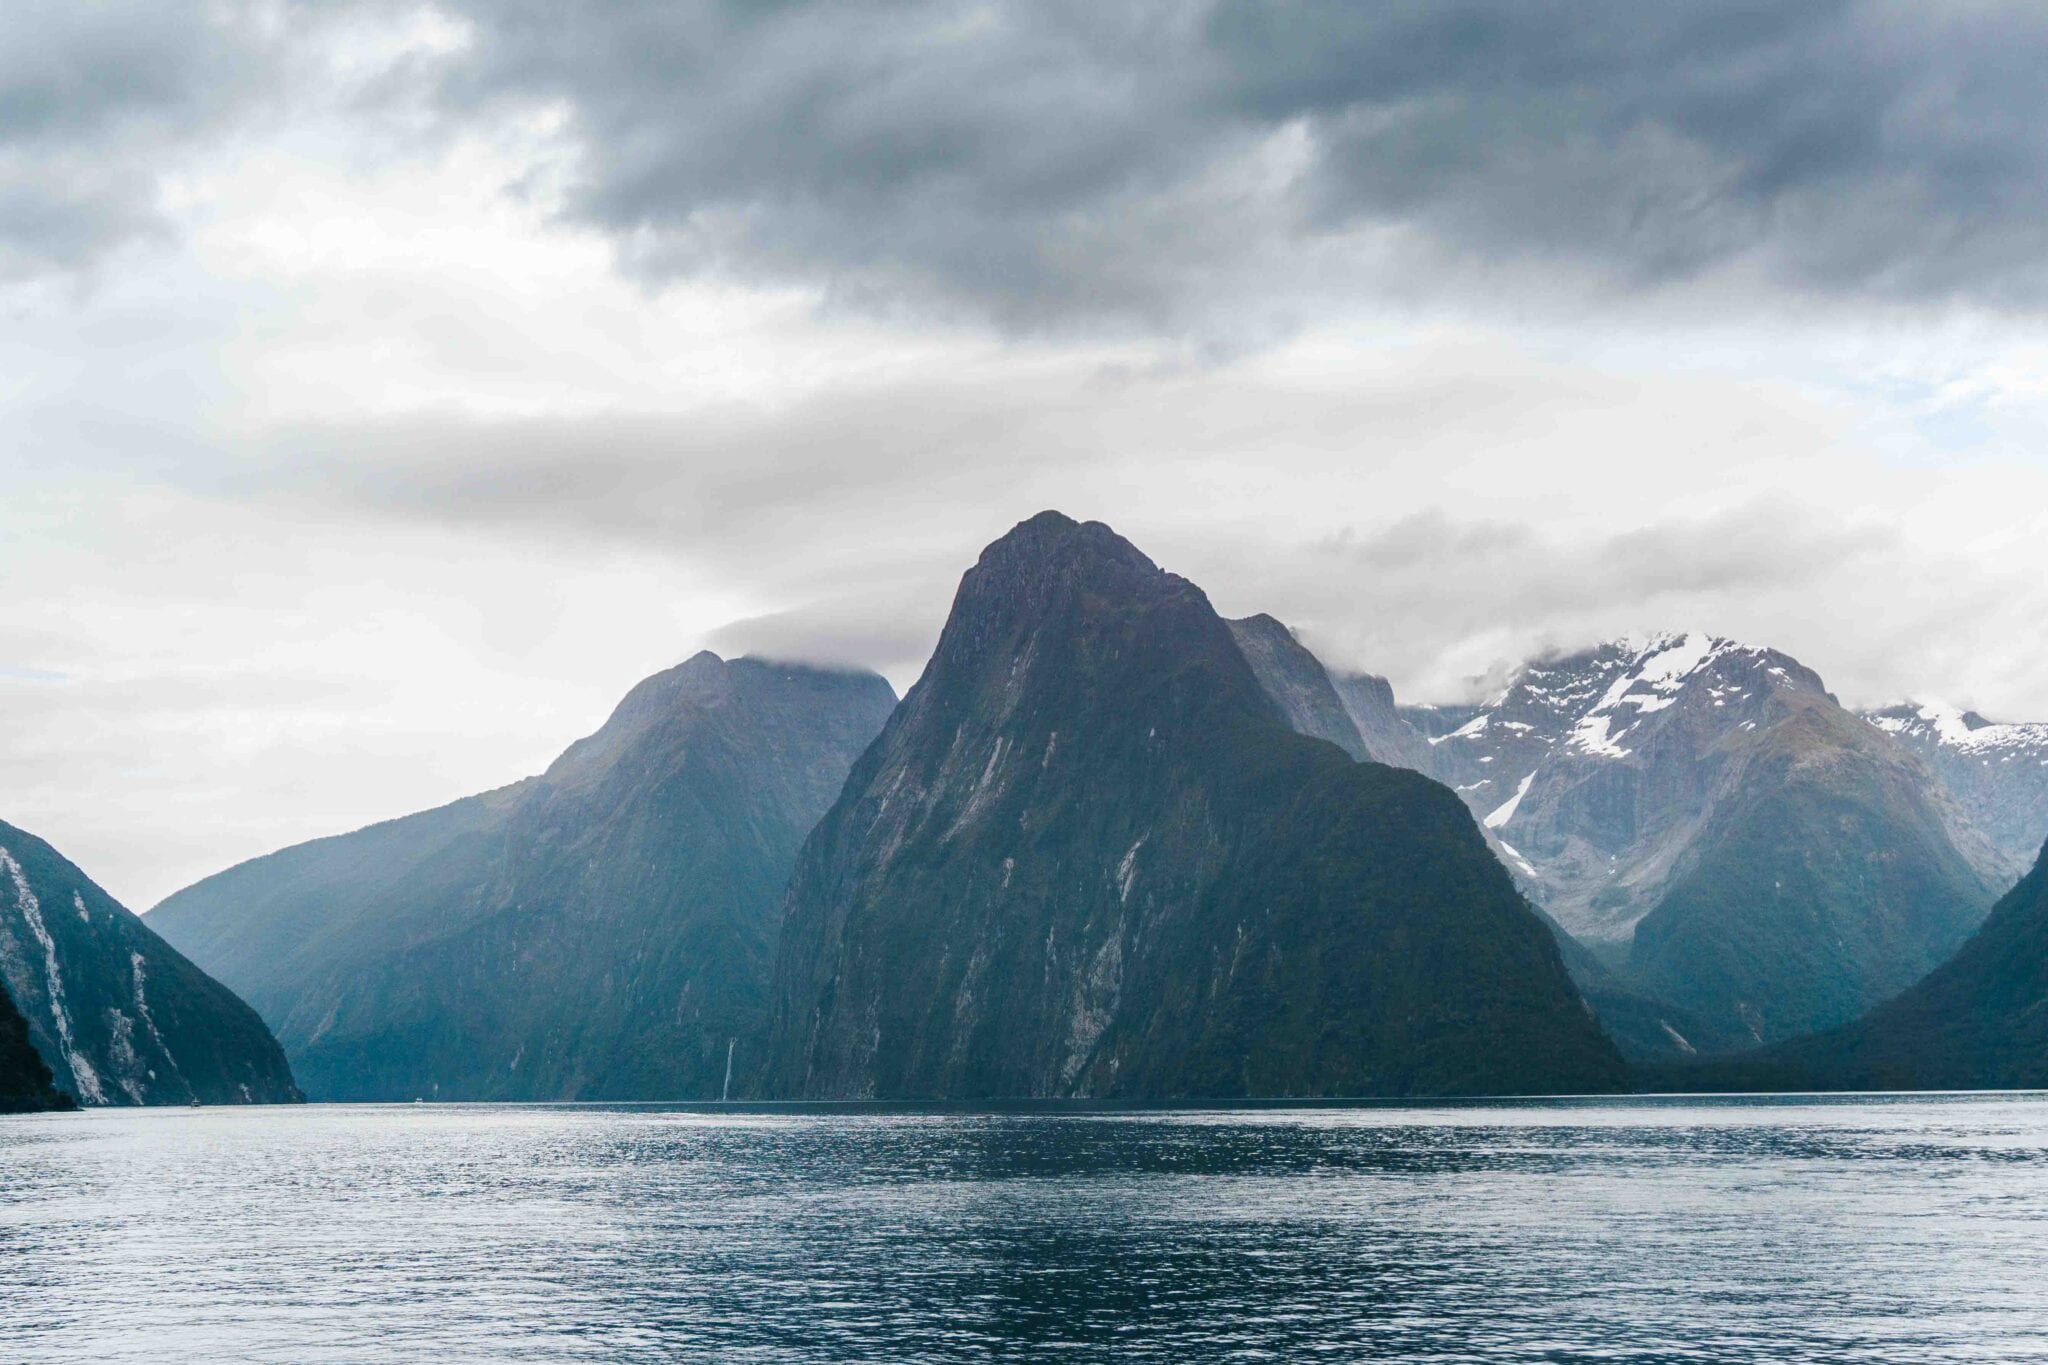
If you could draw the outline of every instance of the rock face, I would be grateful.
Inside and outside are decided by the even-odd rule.
[[[289,849],[226,871],[168,899],[148,917],[162,932],[239,989],[275,1024],[309,1094],[326,1099],[718,1099],[731,1055],[737,1094],[762,1058],[764,1005],[783,888],[797,849],[895,703],[881,677],[703,654],[634,688],[599,732],[569,748],[542,776],[445,807]]]
[[[1918,759],[1839,706],[1815,674],[1784,654],[1699,635],[1665,636],[1633,651],[1610,645],[1516,681],[1507,704],[1484,713],[1437,749],[1468,746],[1519,713],[1531,728],[1511,733],[1495,752],[1486,824],[1536,868],[1540,903],[1584,942],[1625,945],[1625,974],[1643,991],[1700,1015],[1721,1035],[1762,1043],[1842,1023],[1903,988],[1944,960],[1979,923],[2000,885],[1997,856]]]
[[[1613,642],[1523,665],[1501,693],[1479,706],[1396,708],[1411,743],[1384,747],[1455,788],[1473,810],[1527,894],[1599,962],[1567,953],[1576,979],[1633,1057],[1739,1049],[1842,1023],[1919,978],[1961,944],[2018,869],[1910,745],[1843,710],[1814,673],[1782,653],[1700,635],[1672,635],[1637,643]]]
[[[1433,774],[1434,767],[1426,737],[1401,714],[1388,679],[1369,673],[1339,673],[1332,675],[1332,681],[1365,746],[1367,756],[1379,762]]]
[[[1263,614],[1228,622],[1234,640],[1264,692],[1279,707],[1293,730],[1299,734],[1329,740],[1357,760],[1373,756],[1337,689],[1321,662],[1297,640],[1289,628],[1272,616]]]
[[[34,1047],[27,1024],[4,987],[0,985],[0,1113],[23,1113],[75,1107],[71,1097],[55,1089],[51,1071]]]
[[[181,955],[44,841],[0,821],[0,975],[56,1085],[86,1105],[282,1103],[301,1099],[283,1053],[255,1011]]]
[[[2048,850],[2030,873],[1998,903],[1984,923],[1955,956],[1909,990],[1849,1025],[1815,1037],[1795,1040],[1700,1071],[1659,1078],[1691,1088],[1848,1089],[2031,1089],[2048,1087]]]
[[[1417,774],[1352,760],[1341,745],[1295,735],[1205,596],[1101,525],[1042,513],[991,546],[963,580],[935,656],[804,848],[792,877],[775,990],[773,1094],[805,1098],[1146,1097],[1588,1091],[1616,1086],[1621,1062],[1567,979],[1555,940],[1520,897],[1452,793]]]
[[[1990,839],[2018,877],[2048,835],[2048,723],[2004,724],[1989,721],[1980,715],[1941,703],[1908,703],[1864,714],[1867,720],[1917,752],[1941,778],[1973,822]]]
[[[1361,673],[1331,673],[1295,636],[1287,626],[1268,614],[1228,622],[1233,636],[1264,691],[1277,704],[1296,733],[1331,740],[1353,757],[1424,772],[1432,771],[1429,744],[1399,713],[1390,684],[1382,677]]]

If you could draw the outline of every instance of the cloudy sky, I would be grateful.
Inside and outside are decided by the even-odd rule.
[[[42,833],[137,909],[232,861],[493,786],[538,769],[640,677],[704,647],[859,662],[912,682],[958,576],[984,542],[1044,506],[1108,521],[1235,614],[1272,610],[1332,659],[1386,673],[1409,699],[1455,698],[1531,651],[1662,626],[1704,628],[1792,651],[1854,704],[1933,694],[2015,720],[2048,714],[2048,149],[2043,124],[2048,12],[2027,4],[1058,3],[404,4],[10,2],[0,14],[0,817]]]

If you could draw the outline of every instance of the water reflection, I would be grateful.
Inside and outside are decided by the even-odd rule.
[[[2048,1357],[2048,1099],[2010,1096],[1812,1101],[1651,1101],[1191,1112],[941,1114],[449,1106],[118,1112],[0,1121],[0,1358],[46,1360],[352,1360],[987,1359],[1493,1358],[1515,1360],[1926,1360]]]

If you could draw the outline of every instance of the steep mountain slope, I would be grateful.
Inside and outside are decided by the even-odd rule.
[[[0,1113],[18,1113],[73,1108],[74,1104],[70,1097],[55,1088],[50,1070],[34,1047],[26,1021],[15,1006],[4,985],[0,985]]]
[[[1370,674],[1326,675],[1318,662],[1279,621],[1262,616],[1231,622],[1233,633],[1260,683],[1297,733],[1332,739],[1354,755],[1432,774],[1437,768],[1430,741],[1457,733],[1484,708],[1399,708],[1387,680]],[[1752,1040],[1739,1025],[1724,1026],[1666,1001],[1653,999],[1537,908],[1559,944],[1569,975],[1626,1056],[1657,1058],[1744,1047]],[[1526,895],[1539,889],[1536,868],[1491,830],[1481,827],[1488,844]],[[1346,714],[1334,718],[1326,699],[1334,691]],[[1532,726],[1503,725],[1501,735],[1511,739]],[[1411,724],[1410,715],[1421,717],[1428,729]]]
[[[1357,760],[1372,757],[1335,684],[1319,660],[1297,640],[1290,629],[1271,615],[1262,614],[1226,623],[1238,647],[1264,692],[1281,710],[1294,732],[1331,741]]]
[[[1917,752],[1946,784],[1974,824],[1986,834],[2008,862],[2015,878],[2029,865],[2042,841],[2048,838],[2048,723],[2000,724],[1943,703],[1908,703],[1864,714],[1866,719]]]
[[[300,1098],[284,1055],[256,1012],[180,954],[42,840],[0,821],[0,975],[57,1085],[87,1105],[292,1102]]]
[[[1332,682],[1364,744],[1368,756],[1378,762],[1435,775],[1431,749],[1424,734],[1403,717],[1388,679],[1369,673],[1333,673]]]
[[[1234,639],[1264,691],[1280,708],[1295,732],[1332,741],[1356,758],[1426,772],[1431,771],[1429,747],[1423,735],[1401,718],[1388,680],[1371,674],[1332,672],[1298,640],[1290,628],[1270,615],[1262,614],[1228,622]]]
[[[1404,717],[1430,733],[1430,771],[1458,791],[1479,816],[1490,816],[1511,800],[1522,782],[1571,731],[1580,718],[1599,702],[1638,651],[1626,644],[1608,643],[1569,655],[1530,661],[1517,670],[1507,687],[1481,707],[1432,709],[1444,720],[1464,718],[1447,729],[1433,724],[1422,708],[1403,708]]]
[[[151,914],[150,922],[241,989],[274,1022],[308,1092],[322,1099],[624,1099],[715,1098],[722,1092],[730,1048],[742,1079],[760,1059],[763,1006],[782,889],[796,851],[895,702],[881,677],[702,654],[635,687],[598,732],[568,749],[542,776],[459,803],[257,859],[176,894]]]
[[[1446,1093],[1609,1089],[1620,1061],[1567,980],[1554,939],[1518,895],[1453,794],[1416,774],[1353,760],[1336,744],[1295,735],[1199,588],[1159,568],[1106,527],[1045,512],[995,542],[965,576],[933,659],[804,848],[792,878],[775,988],[775,1093],[801,1097],[1186,1096]]]
[[[1939,964],[1975,927],[2002,885],[2002,860],[1918,757],[1842,708],[1813,673],[1782,653],[1699,635],[1671,635],[1640,645],[1612,644],[1524,668],[1502,695],[1432,746],[1439,770],[1531,872],[1531,893],[1569,932],[1595,948],[1635,988],[1703,1020],[1712,1040],[1685,1038],[1686,1047],[1769,1041],[1844,1022]]]
[[[1681,1088],[1808,1089],[1951,1089],[2048,1087],[2048,849],[2032,871],[1998,903],[1979,930],[1956,955],[1910,989],[1847,1026],[1700,1069],[1674,1072],[1658,1080]]]

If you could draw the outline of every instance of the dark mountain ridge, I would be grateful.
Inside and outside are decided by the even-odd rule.
[[[188,960],[43,840],[0,821],[0,976],[55,1084],[85,1105],[284,1103],[301,1099],[283,1052],[254,1010]]]
[[[27,1022],[15,1006],[4,985],[0,983],[0,1113],[22,1113],[75,1108],[75,1103],[69,1095],[56,1089],[50,1069],[36,1050],[31,1039]]]
[[[859,763],[796,862],[776,976],[772,1094],[804,1098],[1169,1097],[1587,1091],[1618,1085],[1621,1063],[1566,977],[1556,944],[1492,857],[1471,818],[1448,790],[1415,773],[1353,760],[1340,743],[1296,735],[1199,588],[1159,568],[1107,527],[1046,512],[997,540],[965,576],[928,669]]]

